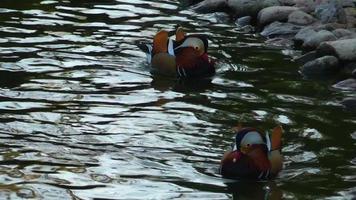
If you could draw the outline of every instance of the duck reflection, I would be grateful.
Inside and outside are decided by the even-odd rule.
[[[278,200],[282,199],[283,195],[282,190],[278,188],[278,186],[273,182],[264,182],[242,181],[236,181],[238,182],[233,182],[225,183],[227,186],[229,192],[232,193],[233,197],[234,200]]]
[[[210,78],[197,78],[193,79],[183,78],[171,78],[163,77],[158,75],[154,75],[151,85],[154,89],[161,91],[174,90],[172,91],[181,92],[200,92],[205,90],[210,89],[213,87],[212,79]]]

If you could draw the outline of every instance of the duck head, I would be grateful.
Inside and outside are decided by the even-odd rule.
[[[235,141],[234,145],[232,150],[225,153],[222,159],[220,168],[222,176],[227,178],[250,179],[266,179],[270,178],[275,175],[279,172],[280,168],[276,168],[281,165],[281,159],[279,159],[280,154],[278,149],[278,155],[271,150],[271,142],[268,135],[266,136],[256,129],[252,128],[242,128],[236,132]],[[276,136],[273,138],[277,138]]]

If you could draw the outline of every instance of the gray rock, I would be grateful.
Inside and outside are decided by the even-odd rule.
[[[312,16],[308,14],[303,11],[299,10],[296,10],[289,14],[288,18],[288,22],[293,24],[302,25],[307,25],[313,23],[315,20],[316,19]]]
[[[227,0],[227,4],[230,9],[234,12],[236,16],[257,16],[258,12],[262,9],[266,7],[271,6],[279,5],[279,1],[277,0]]]
[[[295,7],[285,6],[273,6],[262,9],[258,14],[258,22],[260,25],[264,25],[277,21],[287,21],[288,19],[289,14],[299,9]]]
[[[294,0],[279,0],[279,1],[282,6],[292,6],[296,4],[296,1]]]
[[[296,0],[296,4],[295,6],[299,8],[305,12],[308,13],[314,12],[316,4],[314,1],[315,0]]]
[[[303,43],[312,35],[316,34],[316,32],[313,27],[308,26],[308,27],[303,28],[298,31],[294,38],[297,42],[300,41]]]
[[[273,22],[264,28],[264,29],[261,33],[262,36],[269,37],[285,36],[288,37],[292,35],[294,35],[303,27],[296,25],[294,25],[289,23]]]
[[[288,48],[290,49],[293,45],[293,41],[289,39],[285,38],[271,38],[273,39],[269,39],[264,42],[269,46],[274,48],[278,48],[282,47],[284,49]]]
[[[324,46],[326,47],[324,48],[332,49],[335,54],[340,60],[345,61],[356,61],[356,39],[344,39],[346,40],[341,40],[326,42]]]
[[[309,36],[305,42],[303,43],[303,47],[309,48],[313,48],[313,49],[317,48],[320,44],[321,43],[327,41],[333,41],[337,39],[333,34],[332,32],[324,30],[322,30],[314,34]]]
[[[235,23],[239,26],[243,27],[244,26],[250,25],[251,23],[251,21],[252,17],[250,16],[244,16],[246,17],[241,17],[237,19]]]
[[[337,83],[332,86],[333,87],[337,89],[343,90],[347,90],[356,91],[356,79],[352,78],[350,78],[345,80],[344,80]]]
[[[191,7],[194,10],[201,13],[206,13],[217,12],[225,10],[228,7],[227,4],[226,0],[205,0]]]
[[[344,99],[341,102],[341,103],[345,108],[347,110],[352,111],[356,111],[356,97],[348,97]]]
[[[346,23],[346,16],[345,12],[342,7],[342,6],[338,0],[329,0],[327,1],[322,1],[322,3],[316,6],[315,11],[315,16],[323,23],[328,23],[335,22]]]
[[[307,76],[320,75],[333,73],[338,71],[339,69],[340,71],[339,63],[338,59],[336,57],[332,56],[324,56],[311,61],[310,61],[303,65],[301,69],[301,73]]]
[[[308,62],[316,59],[317,57],[317,52],[315,51],[311,51],[309,52],[304,54],[300,56],[293,59],[293,61],[294,61],[300,64],[304,64]]]
[[[352,32],[346,29],[336,29],[333,31],[332,32],[337,38],[341,38],[347,36],[349,36],[353,34]]]

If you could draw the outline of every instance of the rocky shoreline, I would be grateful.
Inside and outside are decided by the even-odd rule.
[[[201,1],[197,0],[189,0],[194,4],[191,8],[198,12],[203,13],[225,12],[237,19],[236,24],[241,27],[254,25],[259,31],[261,35],[267,38],[269,42],[277,42],[283,45],[291,45],[302,49],[304,55],[293,57],[293,60],[301,64],[300,71],[302,75],[307,77],[331,75],[340,73],[347,78],[331,86],[339,90],[356,91],[356,0],[205,0]],[[344,99],[340,102],[347,110],[356,111],[356,95]]]

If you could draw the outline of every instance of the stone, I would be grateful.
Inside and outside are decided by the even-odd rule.
[[[241,17],[237,19],[235,23],[239,26],[241,27],[246,26],[251,24],[252,17],[250,16],[243,16],[245,17]]]
[[[294,40],[298,42],[302,42],[302,44],[311,36],[309,35],[313,35],[317,33],[316,32],[313,27],[307,26],[307,27],[300,29],[297,33],[294,38]]]
[[[314,22],[315,20],[316,19],[312,16],[308,14],[303,11],[299,10],[296,10],[289,14],[288,18],[288,22],[293,24],[302,25],[308,25]]]
[[[344,80],[337,83],[332,86],[333,87],[337,89],[343,90],[347,90],[356,91],[356,79],[354,78],[350,78],[345,80]]]
[[[262,9],[258,14],[258,22],[260,25],[264,25],[277,21],[287,21],[288,19],[289,14],[299,9],[295,7],[285,6],[273,6]]]
[[[200,13],[207,13],[223,11],[227,10],[227,4],[226,0],[205,0],[191,7],[194,10]]]
[[[353,62],[345,64],[343,68],[343,72],[348,75],[354,76],[354,74],[352,73],[356,72],[356,62]]]
[[[283,47],[283,49],[289,48],[290,49],[293,45],[293,41],[289,39],[285,38],[271,38],[273,39],[269,39],[264,42],[270,47],[278,48]]]
[[[346,23],[346,15],[344,10],[342,7],[342,6],[338,0],[329,0],[327,1],[323,1],[318,5],[316,5],[315,10],[315,16],[323,23],[329,23],[333,22]]]
[[[300,26],[288,23],[283,23],[276,21],[278,22],[274,22],[266,26],[262,32],[261,33],[262,36],[269,37],[273,37],[282,36],[289,37],[295,35],[302,27]]]
[[[253,16],[253,17],[257,16],[258,12],[262,9],[266,7],[271,6],[279,5],[279,1],[277,0],[227,0],[227,4],[228,6],[234,13],[237,17],[246,16]]]
[[[308,52],[298,57],[294,58],[293,57],[293,61],[294,61],[300,64],[304,64],[308,62],[316,59],[317,57],[317,52],[315,51],[312,51]]]
[[[344,98],[341,102],[341,103],[344,107],[347,110],[352,111],[356,111],[356,98],[354,97],[346,97],[348,98]]]
[[[338,28],[340,29],[336,29],[331,32],[338,38],[341,38],[347,36],[349,36],[353,34],[352,32],[346,29]]]
[[[296,1],[294,0],[279,0],[279,1],[282,6],[292,6],[296,4]]]
[[[315,0],[295,0],[296,3],[295,6],[307,13],[309,13],[314,12],[316,4],[314,1]]]
[[[303,47],[307,48],[311,48],[313,49],[317,48],[320,44],[321,43],[327,41],[333,41],[337,39],[333,34],[332,32],[326,30],[322,30],[314,34],[309,36],[305,41],[303,44]]]
[[[301,69],[301,73],[307,76],[319,75],[330,74],[338,71],[339,70],[340,70],[339,62],[337,58],[333,56],[324,56],[311,61],[310,61],[303,65]]]
[[[339,40],[327,42],[325,44],[325,48],[327,48],[332,49],[335,54],[340,60],[345,61],[356,61],[356,38],[351,39]]]

